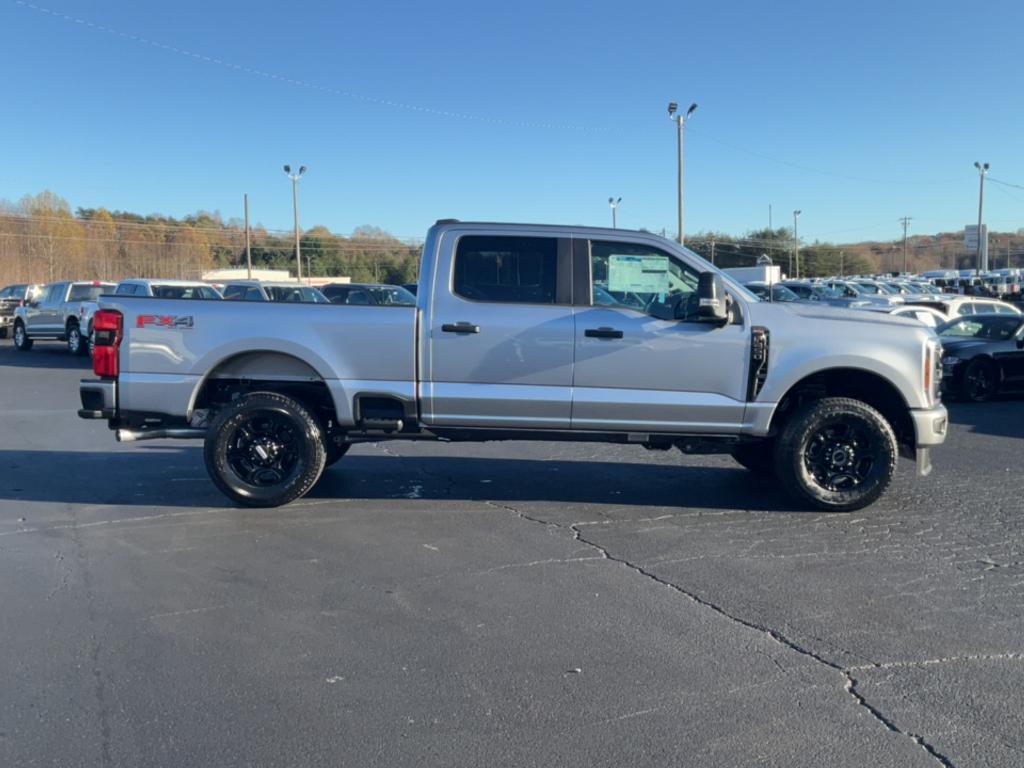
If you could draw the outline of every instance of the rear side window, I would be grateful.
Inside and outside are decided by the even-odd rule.
[[[134,295],[136,292],[136,284],[122,284],[117,287],[115,294],[118,295]]]
[[[100,295],[109,292],[109,286],[103,285],[75,285],[70,289],[68,301],[92,301],[97,299]]]
[[[230,300],[240,300],[244,293],[244,287],[236,285],[229,285],[225,287],[223,294],[224,298]]]
[[[466,236],[460,239],[455,256],[453,289],[456,294],[472,301],[511,303],[555,304],[558,259],[557,239],[551,238],[484,236]]]

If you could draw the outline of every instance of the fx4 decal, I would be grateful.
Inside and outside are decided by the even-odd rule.
[[[192,315],[181,316],[161,315],[138,315],[136,321],[136,327],[141,328],[149,327],[177,329],[192,329],[194,324]]]

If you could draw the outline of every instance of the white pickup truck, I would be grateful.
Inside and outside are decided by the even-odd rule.
[[[274,507],[302,496],[355,442],[393,439],[610,441],[694,453],[728,453],[750,470],[771,475],[807,506],[830,510],[854,510],[877,500],[890,483],[899,455],[916,458],[921,475],[930,470],[929,449],[944,441],[948,415],[938,396],[941,350],[932,331],[911,320],[821,306],[763,302],[688,250],[652,234],[595,228],[443,221],[431,228],[424,244],[416,306],[257,303],[103,296],[96,317],[95,379],[81,383],[82,418],[106,419],[121,441],[171,437],[205,439],[205,462],[214,484],[239,504]]]

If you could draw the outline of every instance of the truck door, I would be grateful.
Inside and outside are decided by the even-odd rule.
[[[45,335],[58,334],[63,330],[60,324],[60,309],[69,285],[65,282],[52,284],[45,288],[40,296],[36,306],[30,307],[26,315],[26,324],[30,335]]]
[[[695,307],[699,268],[682,260],[678,255],[651,245],[609,239],[605,241],[574,240],[575,270],[588,275],[589,294],[577,298],[574,375],[572,429],[651,432],[736,432],[742,423],[745,407],[750,330],[743,322],[720,327],[694,321],[686,308]]]
[[[421,361],[421,393],[424,423],[440,426],[477,426],[503,428],[566,428],[570,427],[573,343],[573,320],[570,241],[568,237],[476,234],[471,231],[448,230],[441,240],[428,314],[422,321],[429,336],[428,352]]]

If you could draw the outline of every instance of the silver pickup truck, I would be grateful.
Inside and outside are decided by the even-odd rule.
[[[89,340],[91,333],[91,314],[95,299],[104,292],[113,290],[115,284],[101,281],[63,281],[43,285],[38,292],[30,295],[24,303],[15,310],[13,329],[13,338],[16,349],[20,351],[29,351],[36,340],[58,340],[66,342],[69,352],[76,355],[85,355],[89,350]]]
[[[899,455],[916,459],[920,475],[930,471],[929,449],[944,441],[948,416],[938,397],[941,351],[933,332],[912,320],[812,305],[764,303],[694,253],[653,234],[596,228],[439,221],[424,243],[416,306],[255,303],[102,296],[95,320],[95,379],[81,382],[82,418],[106,419],[121,441],[171,437],[205,439],[205,464],[214,483],[237,504],[272,507],[302,497],[355,442],[394,439],[607,441],[694,453],[728,453],[750,470],[771,475],[805,505],[827,510],[855,510],[875,501],[890,484]]]

